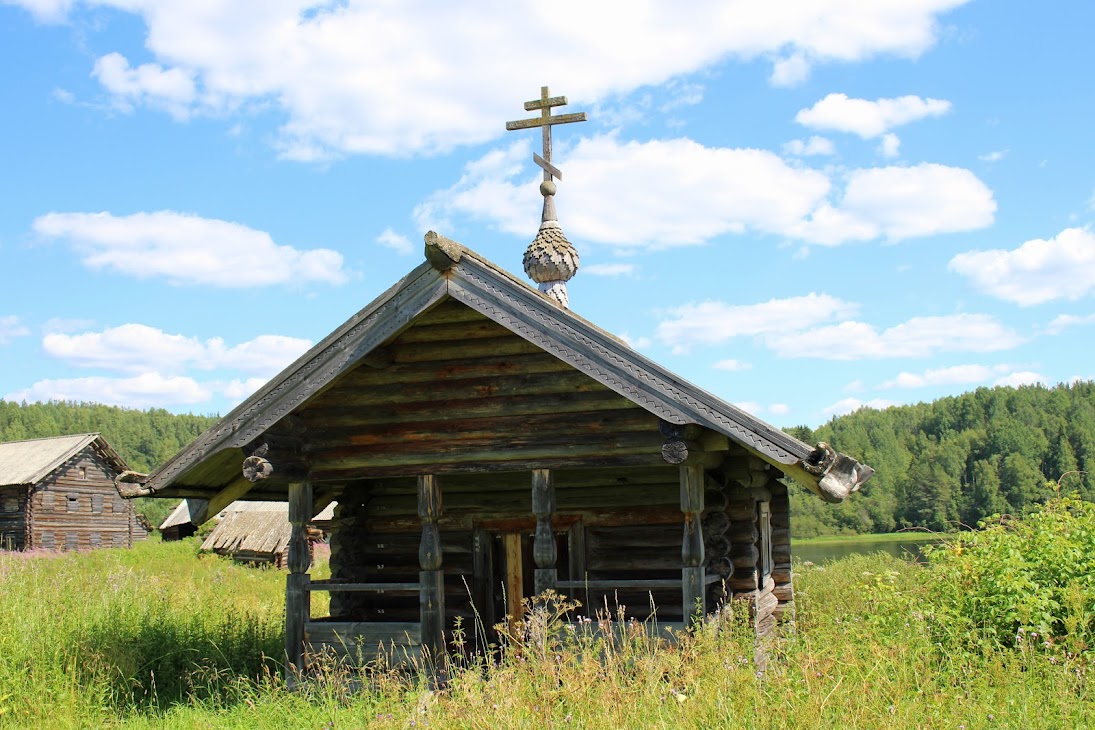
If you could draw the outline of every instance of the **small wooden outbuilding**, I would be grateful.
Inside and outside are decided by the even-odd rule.
[[[37,548],[71,550],[104,547],[131,547],[135,541],[146,539],[147,533],[135,516],[132,503],[123,499],[114,480],[127,469],[125,462],[98,433],[91,433],[0,443],[0,548],[19,550]]]
[[[284,502],[238,500],[217,516],[217,524],[202,543],[201,549],[230,557],[236,561],[253,565],[271,565],[279,569],[287,569],[287,549],[292,532],[288,517],[288,505]],[[323,532],[316,523],[327,524],[333,516],[335,504],[328,506],[310,522],[307,534],[310,552],[314,543],[323,539]]]
[[[389,640],[437,658],[444,653],[456,620],[488,627],[522,611],[522,600],[548,589],[579,599],[586,613],[623,604],[627,615],[683,628],[733,597],[747,603],[760,634],[793,608],[788,488],[782,478],[794,478],[828,501],[840,501],[868,478],[872,470],[824,445],[809,446],[672,374],[573,312],[554,293],[534,289],[463,246],[430,232],[426,237],[426,261],[263,387],[148,478],[139,494],[208,499],[210,515],[239,498],[288,500],[290,525],[287,588],[287,654],[292,665],[303,668],[308,647],[363,648],[366,655]],[[330,580],[311,580],[305,527],[318,503],[339,502],[333,524]],[[331,591],[330,617],[311,616],[310,594]]]

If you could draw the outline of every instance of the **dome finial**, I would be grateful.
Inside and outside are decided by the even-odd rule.
[[[543,156],[533,153],[534,162],[543,170],[543,181],[540,186],[540,191],[544,198],[541,226],[535,238],[526,250],[523,260],[524,269],[530,278],[537,283],[540,291],[546,294],[562,307],[567,309],[568,299],[566,283],[577,271],[579,264],[578,253],[565,237],[557,218],[554,200],[557,186],[553,179],[562,179],[561,171],[551,163],[551,125],[587,121],[586,112],[552,116],[550,109],[568,104],[565,96],[549,97],[549,87],[543,86],[540,99],[523,103],[526,110],[541,109],[541,116],[529,119],[507,122],[506,129],[510,131],[541,126],[543,137]]]

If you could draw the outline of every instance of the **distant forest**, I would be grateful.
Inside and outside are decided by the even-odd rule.
[[[1079,492],[1084,499],[1095,499],[1095,382],[1080,382],[1051,388],[1039,386],[985,388],[928,403],[891,407],[881,411],[866,408],[835,419],[815,430],[800,426],[787,431],[812,445],[821,440],[875,468],[877,472],[861,491],[839,505],[826,505],[803,490],[796,490],[792,500],[793,530],[797,537],[844,533],[883,533],[906,527],[925,527],[935,530],[955,530],[960,523],[972,527],[983,518],[1000,513],[1021,514],[1050,495],[1045,483],[1077,470],[1060,483],[1063,493]]]
[[[1095,500],[1095,382],[1082,382],[1050,388],[1038,386],[984,388],[932,402],[877,410],[865,409],[836,418],[815,430],[800,425],[787,431],[812,445],[821,440],[875,468],[877,472],[862,490],[840,505],[825,504],[800,487],[792,492],[793,532],[796,537],[836,534],[883,533],[910,526],[950,531],[959,524],[972,525],[993,513],[1022,513],[1049,496],[1045,484],[1069,472],[1084,471],[1064,478],[1063,492],[1078,491],[1086,499]],[[212,424],[216,416],[174,415],[163,409],[143,411],[100,405],[56,402],[24,404],[0,401],[0,441],[99,431],[135,471],[153,471]],[[157,525],[170,506],[163,500],[143,500],[139,507]]]

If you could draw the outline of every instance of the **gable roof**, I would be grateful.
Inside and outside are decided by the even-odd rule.
[[[97,453],[105,459],[110,466],[120,473],[128,469],[126,464],[98,433],[88,433],[0,443],[0,486],[23,485],[33,485],[45,478],[54,470],[87,446],[93,445]]]
[[[153,494],[168,487],[200,465],[252,443],[284,417],[316,395],[413,322],[415,318],[446,298],[454,299],[544,350],[670,424],[699,424],[724,435],[808,486],[828,501],[839,501],[869,478],[873,470],[829,449],[808,445],[671,373],[632,349],[621,340],[570,311],[557,306],[553,300],[463,246],[432,232],[426,234],[426,260],[252,395],[149,477],[139,494]]]

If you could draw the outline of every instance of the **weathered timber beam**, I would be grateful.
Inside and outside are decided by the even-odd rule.
[[[454,417],[465,418],[510,415],[558,414],[617,409],[636,409],[636,405],[628,399],[612,392],[592,391],[587,392],[529,396],[525,395],[492,398],[442,399],[432,402],[389,405],[382,409],[365,409],[345,404],[310,405],[305,414],[309,421],[318,425],[343,426],[441,420]]]
[[[536,526],[533,549],[535,567],[535,590],[537,594],[556,589],[557,571],[556,567],[557,551],[552,523],[552,518],[556,509],[555,487],[551,470],[545,469],[537,469],[532,472],[532,511],[536,518]]]
[[[704,507],[704,495],[706,479],[703,467],[698,465],[680,466],[680,507],[684,515],[684,532],[682,544],[682,606],[683,614],[689,626],[693,626],[706,616],[704,573],[704,562],[705,556],[701,517]]]
[[[402,346],[397,340],[391,344],[396,363],[431,362],[450,362],[482,357],[494,357],[506,355],[516,355],[539,354],[543,352],[538,346],[518,337],[510,335],[505,337],[476,339],[465,342],[437,343],[409,343]]]
[[[350,425],[327,428],[316,428],[311,433],[312,451],[349,444],[359,446],[388,444],[394,441],[399,443],[447,441],[451,442],[456,434],[465,439],[485,438],[495,436],[569,436],[576,439],[586,432],[602,433],[649,432],[652,416],[641,409],[588,412],[573,414],[547,414],[469,418],[389,424]]]
[[[461,260],[465,248],[458,243],[439,234],[434,231],[429,231],[424,235],[425,249],[425,257],[432,267],[439,271],[447,272]]]
[[[233,502],[241,498],[251,490],[253,483],[245,479],[242,475],[209,498],[206,513],[202,521],[203,522],[216,516]]]
[[[645,526],[671,526],[679,528],[681,521],[680,514],[668,504],[653,507],[633,508],[616,510],[592,509],[570,511],[565,517],[560,516],[554,522],[561,526],[579,521],[588,528],[628,526],[638,524]],[[499,532],[530,529],[534,526],[530,515],[524,511],[459,512],[447,511],[439,520],[439,528],[447,532],[467,532],[477,526],[486,526]],[[363,522],[364,528],[377,534],[406,533],[416,530],[420,523],[416,515],[402,515],[370,517]]]
[[[529,354],[478,358],[448,363],[441,366],[433,362],[399,363],[393,361],[382,369],[358,368],[348,373],[339,381],[338,388],[354,388],[396,384],[400,385],[425,382],[444,383],[469,379],[495,377],[519,374],[555,373],[574,370],[570,364],[541,351]]]
[[[353,389],[335,388],[314,400],[317,405],[333,402],[343,406],[363,406],[420,403],[436,403],[439,399],[452,400],[502,397],[512,395],[554,395],[565,393],[610,392],[606,387],[577,371],[565,371],[556,373],[536,374],[525,374],[457,380],[441,384],[434,382],[406,384],[398,388],[373,388]]]
[[[620,433],[616,434],[587,434],[577,441],[572,437],[539,438],[532,436],[506,438],[462,439],[457,433],[448,444],[432,444],[427,449],[416,443],[391,442],[380,446],[362,446],[348,445],[337,448],[318,450],[311,455],[314,467],[318,469],[343,468],[348,466],[365,465],[385,466],[422,463],[427,460],[439,460],[443,463],[459,464],[478,461],[489,462],[504,462],[537,458],[557,458],[614,454],[631,454],[658,453],[659,445],[656,436],[646,433]]]
[[[444,595],[444,573],[442,569],[442,550],[438,524],[442,511],[440,482],[433,474],[422,474],[418,482],[418,515],[421,521],[422,530],[419,554],[421,643],[427,652],[426,658],[436,668],[443,668],[445,650],[444,629],[445,606]]]
[[[310,565],[310,553],[306,534],[307,524],[314,514],[312,484],[307,481],[291,483],[289,490],[288,517],[291,528],[291,536],[287,547],[289,575],[286,580],[286,629],[285,634],[287,662],[291,678],[304,670],[305,626],[310,616],[310,594],[308,590],[309,578],[307,571]]]
[[[676,465],[697,465],[705,469],[716,468],[725,457],[725,452],[706,452],[699,443],[680,439],[671,439],[662,444],[661,451],[663,459],[667,464]]]
[[[579,454],[574,456],[550,458],[537,456],[526,458],[519,457],[508,461],[486,462],[474,459],[461,463],[432,461],[412,464],[379,466],[371,464],[366,460],[360,463],[340,466],[336,468],[321,464],[314,467],[311,477],[313,481],[333,481],[342,482],[360,479],[378,479],[409,476],[425,471],[441,474],[446,474],[530,471],[537,468],[546,468],[560,470],[579,467],[599,467],[666,466],[659,453],[641,453],[643,454],[585,455]]]

